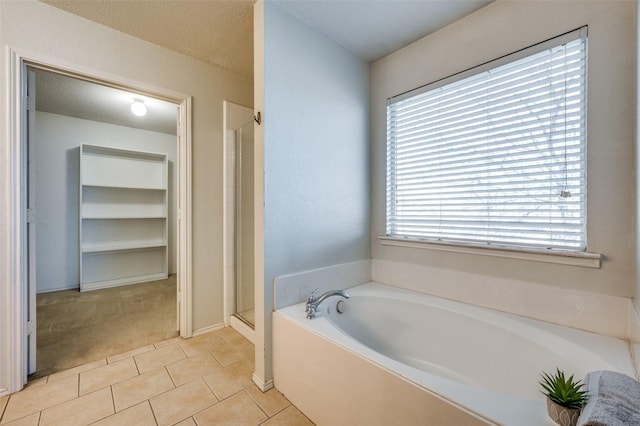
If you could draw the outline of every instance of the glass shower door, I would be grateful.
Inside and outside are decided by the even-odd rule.
[[[254,186],[254,133],[253,120],[235,131],[236,140],[235,151],[235,169],[236,173],[235,198],[235,264],[236,316],[253,328],[255,324],[254,299]]]

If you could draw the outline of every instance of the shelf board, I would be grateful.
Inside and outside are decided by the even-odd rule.
[[[143,151],[137,151],[119,148],[101,146],[97,145],[83,144],[82,149],[82,153],[86,155],[107,156],[117,158],[134,158],[152,161],[162,161],[166,156],[166,154]]]
[[[82,253],[90,253],[107,252],[116,251],[137,250],[155,248],[159,248],[166,247],[167,243],[162,241],[152,242],[139,242],[118,243],[106,244],[84,244],[82,247]]]
[[[167,219],[167,217],[163,215],[164,216],[84,216],[80,219],[85,220],[108,220],[131,219]]]
[[[103,188],[110,189],[138,190],[166,191],[168,189],[165,187],[137,186],[134,185],[130,186],[115,185],[103,184],[83,183],[82,186],[84,188],[95,188],[99,189]]]

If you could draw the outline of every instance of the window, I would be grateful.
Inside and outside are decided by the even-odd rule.
[[[546,248],[577,251],[586,251],[586,64],[587,46],[586,27],[388,100],[387,117],[387,236],[422,240],[523,248]]]

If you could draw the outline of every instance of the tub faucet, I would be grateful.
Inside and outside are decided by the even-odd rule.
[[[314,319],[319,304],[329,297],[334,296],[340,296],[348,299],[351,295],[346,292],[341,290],[331,290],[326,292],[319,297],[315,297],[319,290],[320,289],[316,289],[312,291],[308,297],[306,304],[306,314],[307,319]]]

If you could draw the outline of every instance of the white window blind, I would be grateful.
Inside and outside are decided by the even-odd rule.
[[[586,73],[587,41],[585,28],[519,52],[457,76],[390,99],[387,106],[387,236],[529,248],[534,247],[586,251]]]

